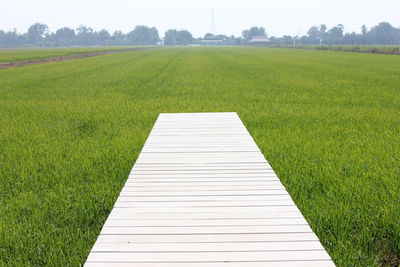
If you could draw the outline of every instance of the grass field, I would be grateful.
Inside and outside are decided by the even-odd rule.
[[[84,262],[128,175],[159,113],[166,112],[237,111],[248,129],[335,262],[339,266],[376,266],[400,262],[400,56],[306,50],[251,48],[170,48],[122,53],[69,61],[0,70],[0,266],[32,265],[37,266],[77,266]]]
[[[61,57],[66,56],[83,54],[93,52],[100,52],[117,50],[129,48],[131,47],[105,46],[107,47],[83,47],[61,48],[44,48],[22,49],[0,49],[0,62],[11,62],[31,60],[42,59],[57,57]]]

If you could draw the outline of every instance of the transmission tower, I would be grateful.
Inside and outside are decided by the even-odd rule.
[[[214,9],[212,9],[211,12],[211,22],[210,33],[214,35],[216,34],[215,18],[214,17]]]

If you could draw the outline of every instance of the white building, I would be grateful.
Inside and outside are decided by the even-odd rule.
[[[271,41],[265,36],[253,36],[251,40],[250,39],[249,44],[254,45],[268,45]]]

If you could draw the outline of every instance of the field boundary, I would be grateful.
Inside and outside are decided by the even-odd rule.
[[[112,54],[119,53],[135,51],[150,49],[155,49],[155,47],[139,47],[135,48],[131,48],[114,50],[103,51],[89,52],[76,54],[76,53],[70,55],[64,56],[54,57],[39,59],[29,60],[10,62],[0,62],[0,69],[5,69],[32,65],[39,64],[54,62],[58,62],[72,60],[76,59],[92,57],[102,55]]]

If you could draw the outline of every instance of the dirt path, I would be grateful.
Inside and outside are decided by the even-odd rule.
[[[154,49],[154,47],[143,47],[139,48],[132,48],[116,50],[102,51],[94,52],[90,52],[78,54],[73,54],[66,56],[55,57],[49,58],[30,60],[25,61],[7,62],[0,62],[0,69],[6,69],[10,68],[26,66],[30,65],[46,63],[53,62],[57,62],[71,60],[75,59],[91,57],[101,55],[111,54],[125,52],[126,52],[149,49]]]

